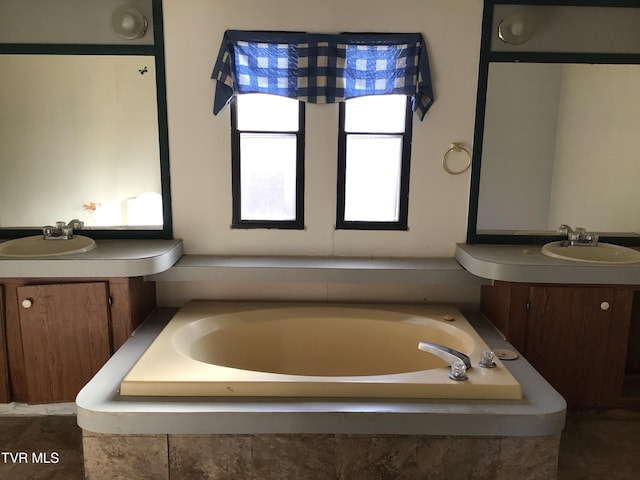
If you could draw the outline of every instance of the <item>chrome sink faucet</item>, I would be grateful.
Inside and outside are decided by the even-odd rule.
[[[558,233],[565,235],[567,235],[567,240],[565,246],[597,246],[599,237],[599,235],[593,233],[589,233],[583,228],[578,227],[574,230],[569,225],[563,224],[558,227]]]
[[[73,238],[73,233],[74,229],[78,229],[84,227],[84,222],[80,221],[76,219],[72,219],[67,225],[64,221],[57,221],[55,227],[51,226],[44,226],[42,230],[44,240],[69,240]]]

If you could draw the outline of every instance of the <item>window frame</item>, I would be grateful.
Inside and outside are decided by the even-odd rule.
[[[304,219],[304,199],[305,167],[304,157],[305,149],[305,107],[304,102],[298,101],[298,131],[238,130],[237,98],[235,94],[230,103],[231,132],[232,188],[232,217],[231,228],[236,229],[296,229],[301,230],[305,228]],[[295,202],[296,218],[292,220],[246,220],[241,218],[241,136],[244,133],[283,135],[296,135],[296,198]]]
[[[405,114],[405,132],[387,132],[383,133],[373,132],[345,132],[346,101],[339,104],[338,153],[337,188],[336,230],[381,230],[408,231],[408,214],[410,167],[413,119],[412,101],[411,97],[407,96]],[[388,136],[393,137],[402,136],[402,147],[400,177],[399,208],[397,221],[361,221],[345,220],[346,179],[347,140],[349,135],[370,136]]]

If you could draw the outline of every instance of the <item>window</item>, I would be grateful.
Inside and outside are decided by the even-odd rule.
[[[330,34],[295,32],[271,32],[228,30],[224,35],[211,77],[216,83],[213,113],[218,113],[232,101],[233,226],[237,228],[304,228],[303,207],[304,103],[340,103],[340,117],[338,163],[338,188],[336,229],[407,230],[412,110],[422,120],[434,101],[425,41],[420,33],[383,34],[361,33]],[[255,102],[269,101],[266,107]]]
[[[338,191],[336,229],[387,230],[407,230],[412,113],[410,97],[402,95],[381,95],[350,99],[340,105],[338,160]]]
[[[231,110],[232,136],[232,191],[233,197],[232,228],[283,228],[300,229],[304,227],[304,104],[294,99],[264,94],[240,94],[235,97]]]

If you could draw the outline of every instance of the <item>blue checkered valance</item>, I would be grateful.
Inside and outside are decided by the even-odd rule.
[[[434,99],[426,47],[421,34],[319,34],[275,32],[255,32],[230,30],[225,33],[212,76],[217,81],[214,105],[214,114],[218,113],[236,93],[262,93],[279,95],[312,103],[334,103],[361,96],[387,94],[400,94],[412,97],[414,110],[422,120]]]

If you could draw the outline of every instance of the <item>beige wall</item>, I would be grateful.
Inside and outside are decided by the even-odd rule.
[[[580,226],[592,231],[640,232],[640,222],[637,206],[640,202],[640,190],[637,183],[640,173],[638,154],[640,150],[640,106],[638,91],[640,80],[640,68],[636,65],[578,65],[565,66],[561,102],[559,106],[558,128],[550,210],[550,225],[570,224],[575,227]]]
[[[172,199],[175,237],[184,239],[186,254],[222,254],[432,257],[453,255],[456,242],[465,241],[470,172],[456,176],[449,175],[441,168],[442,156],[452,142],[462,142],[472,147],[482,10],[482,0],[327,0],[322,2],[277,0],[164,0],[164,16]],[[214,83],[210,77],[225,29],[298,30],[319,33],[334,33],[345,31],[422,32],[427,42],[436,100],[423,122],[414,119],[408,232],[334,231],[338,106],[334,105],[307,105],[306,118],[306,229],[301,231],[255,230],[230,230],[231,213],[229,109],[225,109],[217,117],[212,114]],[[277,282],[163,282],[158,284],[159,303],[166,305],[179,305],[192,298],[339,301],[395,301],[445,303],[467,306],[478,305],[479,287],[408,285]],[[453,157],[454,168],[465,158]]]
[[[0,103],[0,227],[46,226],[60,220],[81,219],[88,226],[126,224],[125,206],[127,199],[145,192],[160,192],[160,179],[155,78],[155,69],[152,58],[139,56],[66,55],[0,55],[0,69],[3,73]],[[100,203],[96,212],[85,211],[82,206],[90,202]],[[150,71],[144,76],[138,72],[144,66]]]
[[[472,146],[482,6],[481,0],[399,0],[394,2],[363,0],[329,0],[321,2],[285,0],[240,0],[228,1],[206,0],[164,0],[164,15],[174,235],[184,240],[186,254],[277,254],[385,256],[452,256],[456,243],[465,240],[468,202],[469,173],[453,177],[441,169],[441,157],[453,141]],[[212,115],[214,84],[210,76],[225,29],[290,30],[329,33],[347,31],[420,32],[424,34],[429,51],[436,101],[423,122],[414,119],[408,232],[334,231],[338,105],[308,105],[306,118],[306,229],[302,231],[254,230],[230,230],[231,213],[229,109],[225,109],[217,116]],[[464,160],[455,156],[454,162]]]

